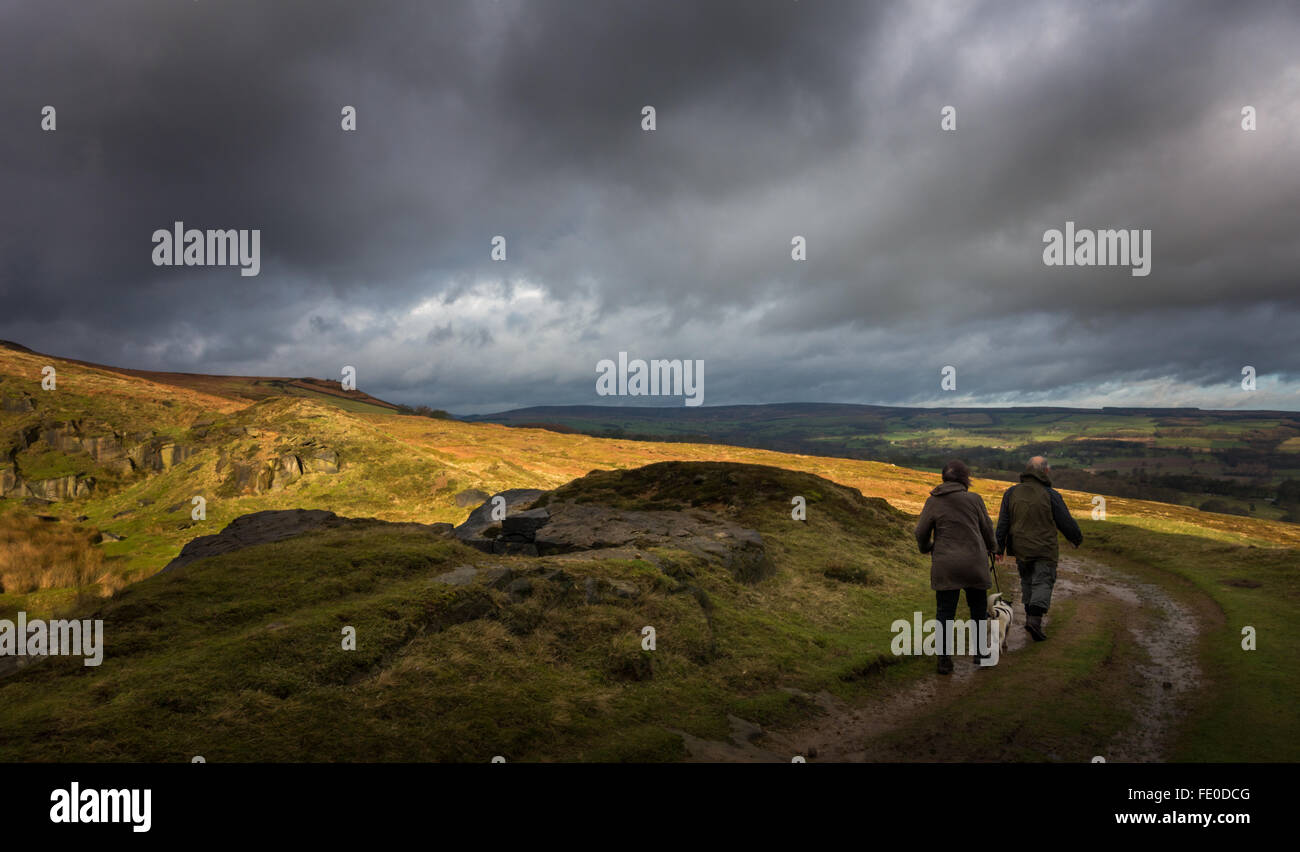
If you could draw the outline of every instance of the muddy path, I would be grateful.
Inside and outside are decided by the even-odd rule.
[[[729,741],[708,741],[682,733],[691,762],[790,762],[797,754],[809,762],[928,761],[1005,760],[975,741],[964,752],[961,737],[945,742],[942,752],[928,753],[928,726],[940,727],[957,713],[987,713],[989,726],[1008,725],[1007,739],[1034,740],[1034,725],[1012,726],[971,699],[997,690],[996,678],[1039,679],[1046,694],[1065,666],[1048,664],[1045,657],[1023,653],[1032,642],[1023,628],[1025,614],[1017,603],[1015,622],[998,666],[984,670],[959,657],[952,676],[934,675],[932,658],[925,659],[926,674],[900,687],[882,687],[879,695],[849,705],[826,692],[811,697],[823,713],[795,730],[764,730],[733,716]],[[1068,634],[1054,634],[1050,612],[1044,622],[1050,639],[1039,646],[1070,642],[1071,633],[1109,630],[1119,651],[1110,655],[1087,678],[1102,703],[1104,694],[1132,709],[1131,720],[1096,748],[1108,762],[1153,762],[1167,759],[1174,729],[1204,679],[1197,663],[1197,643],[1203,625],[1199,614],[1161,588],[1098,562],[1063,554],[1053,598],[1053,610],[1072,600]],[[1055,754],[1052,742],[1033,743],[1047,759],[1078,760],[1078,754]],[[1019,598],[1018,579],[1013,568],[999,572],[1005,588]]]

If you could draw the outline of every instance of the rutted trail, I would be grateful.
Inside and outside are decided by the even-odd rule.
[[[1071,599],[1077,607],[1069,629],[1079,631],[1098,624],[1117,606],[1122,614],[1121,641],[1131,644],[1122,666],[1103,665],[1089,676],[1122,690],[1134,718],[1099,754],[1109,762],[1153,762],[1167,759],[1174,727],[1189,698],[1201,685],[1202,677],[1195,649],[1202,625],[1192,608],[1174,599],[1166,590],[1097,562],[1063,555],[1054,596],[1054,608]],[[683,734],[692,761],[790,762],[797,754],[810,761],[962,761],[997,760],[998,756],[979,751],[949,752],[936,756],[909,753],[887,737],[906,729],[911,738],[924,740],[924,731],[913,730],[919,716],[932,715],[936,726],[971,710],[963,699],[995,683],[998,677],[1033,675],[1047,685],[1062,675],[1057,666],[1040,666],[1036,672],[1025,668],[1038,662],[1022,655],[1029,640],[1023,628],[1023,610],[1017,605],[1016,619],[999,666],[984,670],[959,657],[952,676],[936,676],[928,658],[926,674],[904,686],[851,706],[826,692],[812,697],[824,713],[803,727],[788,731],[763,731],[735,717],[730,742],[707,741]],[[1005,590],[1019,596],[1014,569],[1001,572]],[[1031,728],[1008,730],[1007,738],[1032,741],[1035,733]],[[1052,631],[1050,612],[1046,622],[1051,642],[1067,642],[1071,636]],[[1043,746],[1052,759],[1087,760],[1092,756],[1055,754]],[[997,726],[999,717],[991,713],[987,724]]]
[[[1169,734],[1178,717],[1182,698],[1201,687],[1202,677],[1196,654],[1196,642],[1202,626],[1190,608],[1175,600],[1159,586],[1126,578],[1111,569],[1092,563],[1080,563],[1080,572],[1059,585],[1076,593],[1081,585],[1092,585],[1120,598],[1130,605],[1154,610],[1154,618],[1147,617],[1145,629],[1134,630],[1132,635],[1148,656],[1150,662],[1136,666],[1142,681],[1136,725],[1128,729],[1112,746],[1110,759],[1135,762],[1156,762],[1166,759]]]

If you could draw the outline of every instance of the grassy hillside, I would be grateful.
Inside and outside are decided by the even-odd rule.
[[[683,465],[594,475],[567,485],[557,497],[582,501],[614,497],[624,508],[702,507],[759,530],[767,541],[774,572],[760,583],[745,583],[717,564],[669,547],[591,559],[580,556],[508,560],[519,575],[542,577],[528,601],[511,604],[505,591],[487,586],[448,587],[432,580],[459,566],[503,561],[413,527],[378,524],[308,536],[202,561],[134,585],[97,610],[111,638],[104,666],[93,671],[65,658],[42,663],[5,684],[0,760],[185,760],[198,753],[210,760],[487,760],[497,753],[521,760],[673,759],[683,755],[676,728],[703,737],[725,736],[729,711],[767,723],[798,711],[800,698],[784,689],[851,691],[888,650],[889,632],[875,630],[878,613],[910,611],[925,598],[923,560],[906,545],[911,518],[880,501],[811,475],[742,465]],[[634,586],[635,597],[588,602],[581,593],[588,577]],[[806,495],[810,520],[802,524],[789,518],[788,494]],[[341,650],[341,625],[357,628],[357,651]],[[648,624],[658,632],[655,651],[641,649],[641,631]]]
[[[890,621],[933,606],[924,560],[915,553],[908,528],[936,477],[887,463],[702,444],[633,441],[402,415],[289,392],[254,399],[207,382],[186,387],[0,347],[0,397],[33,401],[0,410],[0,436],[75,421],[80,431],[50,437],[98,451],[104,435],[155,452],[136,470],[83,449],[28,444],[11,455],[21,476],[43,469],[97,480],[92,490],[52,502],[0,499],[0,614],[96,613],[106,621],[109,656],[100,670],[53,659],[0,681],[0,759],[341,759],[669,759],[682,756],[678,731],[709,739],[726,735],[728,713],[763,725],[793,724],[817,713],[807,694],[824,691],[851,700],[931,671],[929,658],[882,667]],[[1091,551],[1178,594],[1207,620],[1199,654],[1210,677],[1181,733],[1176,757],[1247,760],[1295,759],[1300,722],[1294,703],[1296,643],[1290,639],[1300,527],[1111,496],[1106,521],[1084,522]],[[488,556],[418,528],[379,524],[306,536],[193,563],[175,574],[153,576],[193,537],[217,532],[236,517],[268,508],[314,508],[391,522],[461,522],[468,511],[455,496],[469,488],[493,492],[518,487],[561,488],[560,495],[631,508],[699,507],[760,530],[773,560],[774,575],[750,584],[699,558],[655,551],[589,559]],[[1077,670],[1058,695],[1098,723],[1086,729],[1063,722],[1058,733],[1082,754],[1122,726],[1113,684],[1093,677],[1125,654],[1104,613],[1079,611],[1076,630],[1039,657],[1066,656]],[[509,602],[496,587],[449,588],[432,580],[461,565],[500,565],[568,576],[527,602]],[[633,584],[638,597],[589,603],[574,595],[588,577]],[[640,648],[640,629],[650,623],[663,638],[651,659]],[[341,652],[338,633],[344,623],[358,628],[358,651]],[[1088,518],[1092,494],[1065,491],[1072,512]],[[991,707],[985,728],[1011,735],[1012,719]],[[1240,651],[1241,625],[1259,629],[1259,651]],[[58,390],[40,390],[40,368],[58,366]],[[975,483],[994,511],[1003,481]],[[790,498],[808,501],[808,523],[790,520]],[[190,517],[194,496],[206,499],[206,519]],[[713,461],[758,466],[717,474]],[[641,467],[673,460],[696,468]],[[1073,618],[1067,605],[1056,615],[1064,628]]]
[[[140,370],[95,364],[74,359],[58,358],[35,352],[19,344],[0,339],[0,350],[16,355],[26,355],[32,358],[13,358],[7,366],[29,371],[33,360],[42,365],[55,364],[143,380],[150,383],[213,396],[248,401],[256,401],[279,396],[298,396],[320,399],[353,411],[394,411],[401,407],[356,390],[343,390],[340,382],[313,378],[235,376]],[[75,374],[85,376],[79,369]]]

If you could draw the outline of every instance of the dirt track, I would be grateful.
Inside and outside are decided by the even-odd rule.
[[[963,737],[949,737],[939,753],[926,752],[924,745],[937,739],[950,719],[990,728],[1007,725],[1005,739],[1021,748],[1030,747],[1052,759],[1083,760],[1080,754],[1056,754],[1054,741],[1035,742],[1035,725],[1012,725],[997,714],[996,699],[990,712],[988,694],[998,689],[997,678],[1034,678],[1048,696],[1061,668],[1023,654],[1029,639],[1023,628],[1023,610],[1017,605],[1015,623],[998,667],[983,670],[960,658],[952,676],[940,677],[928,666],[924,677],[851,706],[825,692],[813,697],[824,713],[805,726],[789,731],[765,731],[734,717],[731,741],[709,741],[683,734],[692,762],[790,762],[797,754],[809,761],[981,761],[1011,759],[974,740],[963,752]],[[1075,602],[1067,634],[1056,634],[1047,615],[1048,643],[1069,643],[1072,634],[1119,623],[1114,633],[1117,648],[1086,681],[1098,697],[1117,696],[1133,710],[1131,721],[1096,749],[1109,762],[1150,762],[1166,760],[1175,723],[1203,679],[1196,661],[1196,642],[1202,626],[1199,616],[1159,587],[1139,580],[1108,566],[1063,554],[1053,600],[1054,609],[1067,599]],[[968,700],[978,691],[984,694],[984,704]],[[985,719],[970,719],[970,713],[987,714]],[[1012,570],[1007,584],[1018,583]]]

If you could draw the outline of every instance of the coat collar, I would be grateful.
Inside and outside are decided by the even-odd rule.
[[[1020,481],[1023,482],[1032,479],[1048,487],[1051,487],[1051,481],[1049,476],[1042,472],[1030,469],[1027,469],[1020,474]]]

